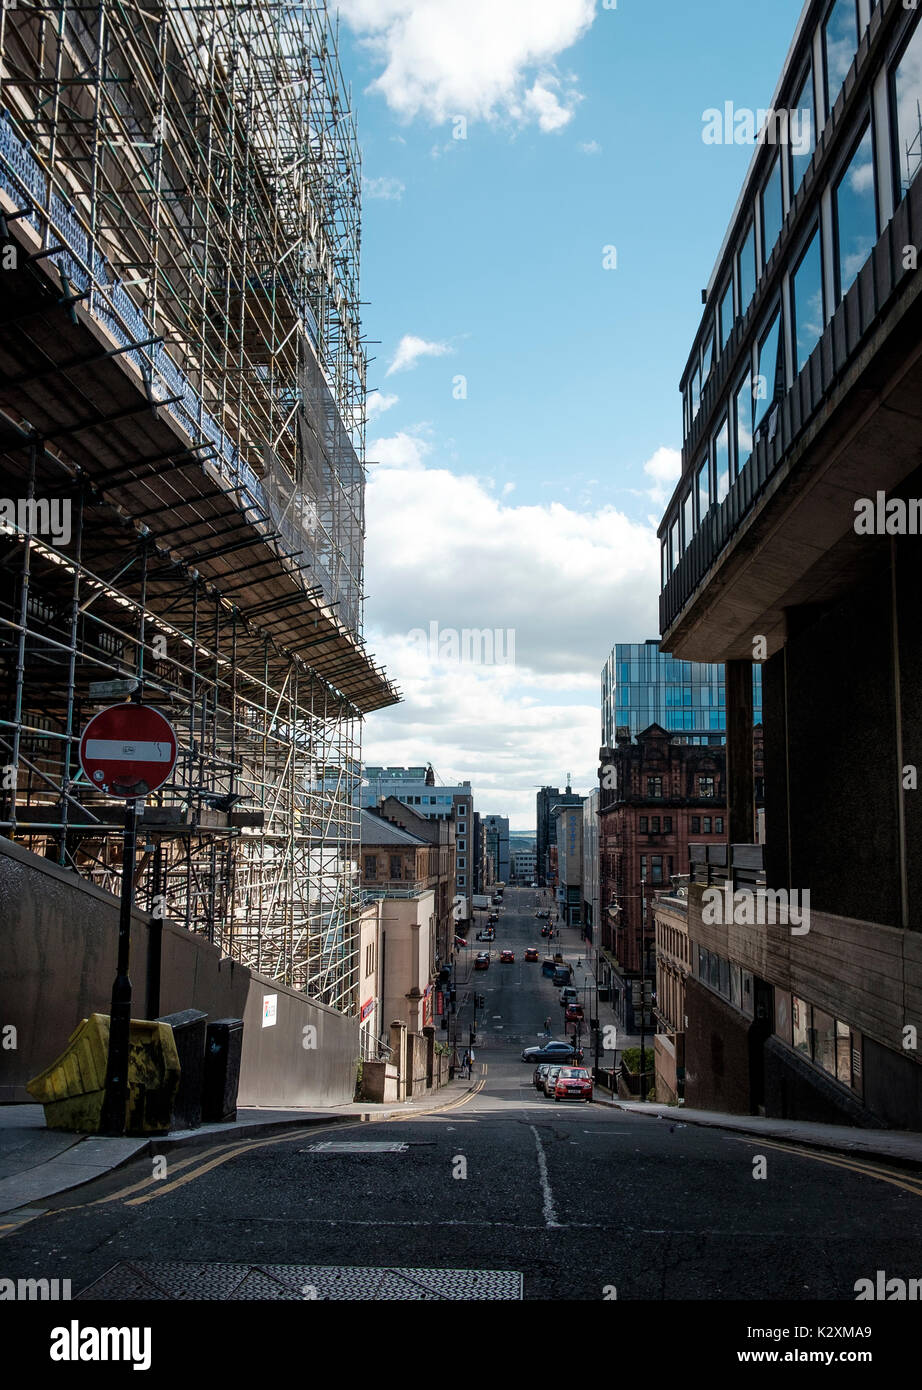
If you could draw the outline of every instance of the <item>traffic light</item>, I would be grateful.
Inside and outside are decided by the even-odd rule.
[[[485,1008],[485,995],[481,994],[477,994],[475,997],[475,1006],[481,1008]]]

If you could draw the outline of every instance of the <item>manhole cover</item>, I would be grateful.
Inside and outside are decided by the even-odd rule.
[[[348,1300],[459,1300],[463,1301],[520,1300],[523,1295],[523,1275],[515,1271],[362,1267],[323,1267],[304,1265],[203,1264],[160,1262],[120,1262],[78,1295],[77,1300],[242,1300],[253,1301]]]

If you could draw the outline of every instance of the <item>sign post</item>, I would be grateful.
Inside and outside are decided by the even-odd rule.
[[[80,740],[80,764],[89,783],[112,796],[125,799],[126,809],[121,888],[117,966],[111,1001],[107,1066],[100,1132],[116,1136],[124,1134],[128,1089],[129,1046],[132,989],[129,974],[131,914],[133,899],[137,836],[137,805],[171,776],[177,756],[177,739],[171,724],[156,709],[131,702],[106,708],[89,721]]]

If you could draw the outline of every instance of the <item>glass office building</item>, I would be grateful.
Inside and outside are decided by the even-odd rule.
[[[719,663],[700,663],[680,660],[661,652],[656,638],[640,643],[620,643],[615,646],[602,672],[602,742],[604,747],[615,747],[617,727],[629,726],[632,738],[655,722],[686,743],[702,745],[723,743],[726,729],[724,667]],[[753,664],[754,723],[762,721],[761,666]]]

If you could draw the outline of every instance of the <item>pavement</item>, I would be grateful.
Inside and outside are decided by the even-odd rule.
[[[164,1153],[179,1147],[190,1149],[206,1146],[216,1139],[255,1138],[299,1127],[395,1120],[449,1109],[478,1089],[475,1079],[457,1079],[425,1096],[391,1104],[346,1103],[319,1108],[240,1108],[234,1121],[204,1124],[195,1129],[175,1130],[163,1135],[116,1138],[46,1129],[43,1108],[40,1104],[0,1104],[0,1215],[19,1210],[93,1181],[143,1155]]]

